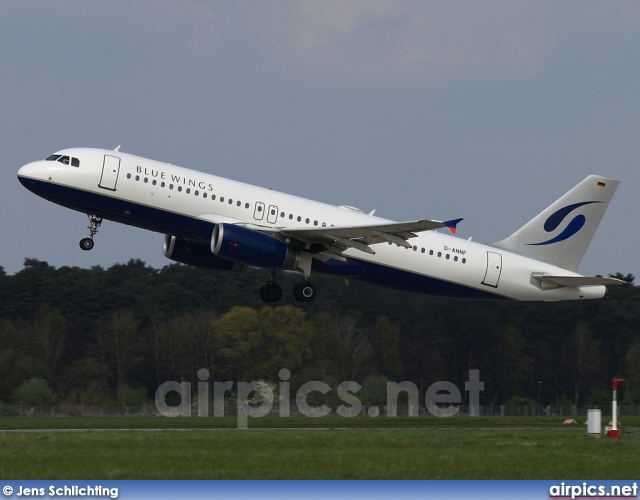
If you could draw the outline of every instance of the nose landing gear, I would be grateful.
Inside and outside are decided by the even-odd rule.
[[[90,223],[88,227],[90,234],[88,238],[84,238],[80,240],[79,245],[81,249],[87,251],[91,250],[94,246],[93,238],[101,224],[103,219],[95,214],[90,214],[92,215],[88,215]]]

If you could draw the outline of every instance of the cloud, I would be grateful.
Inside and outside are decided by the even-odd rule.
[[[485,3],[391,1],[385,0],[368,1],[358,0],[347,2],[334,0],[325,2],[303,1],[290,2],[288,8],[281,10],[287,20],[280,29],[282,57],[288,57],[303,70],[358,84],[409,84],[442,83],[471,78],[492,79],[505,77],[520,78],[538,78],[544,73],[545,59],[551,45],[536,9],[522,4],[502,3],[501,9],[491,8]]]

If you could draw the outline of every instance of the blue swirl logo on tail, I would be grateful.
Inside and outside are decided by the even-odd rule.
[[[570,213],[579,208],[585,205],[599,203],[599,201],[590,201],[586,202],[581,202],[566,206],[553,213],[546,221],[544,225],[544,230],[549,233],[555,230]],[[586,216],[579,214],[571,220],[565,229],[558,235],[548,240],[537,243],[527,244],[532,246],[541,245],[547,245],[566,240],[577,233],[584,225],[586,221]]]

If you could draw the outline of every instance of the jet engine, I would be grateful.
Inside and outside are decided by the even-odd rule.
[[[183,239],[172,235],[165,235],[164,244],[164,255],[168,258],[177,262],[193,266],[201,267],[218,270],[227,270],[235,272],[243,272],[248,268],[245,264],[215,256],[207,244]]]
[[[278,239],[254,230],[231,224],[220,223],[216,225],[213,231],[210,251],[218,257],[244,263],[248,265],[266,268],[293,270],[298,267],[300,252]]]

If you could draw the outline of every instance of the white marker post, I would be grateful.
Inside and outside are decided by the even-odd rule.
[[[618,439],[619,436],[617,424],[617,390],[618,384],[624,382],[624,379],[614,378],[612,382],[613,393],[612,408],[612,428],[608,432],[609,437],[613,439]]]
[[[587,431],[590,436],[594,436],[600,438],[602,432],[601,417],[601,409],[588,409]]]

